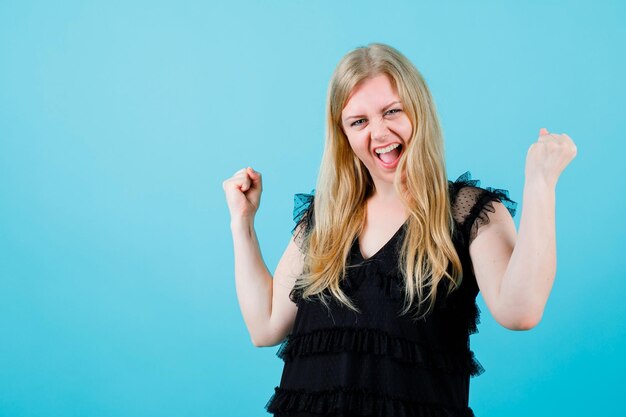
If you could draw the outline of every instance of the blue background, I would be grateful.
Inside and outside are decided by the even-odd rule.
[[[275,355],[277,348],[254,348],[240,313],[234,285],[232,243],[222,181],[247,164],[264,174],[264,191],[256,227],[265,261],[272,272],[290,238],[293,193],[310,191],[315,185],[323,145],[325,96],[328,80],[338,60],[352,48],[372,42],[386,42],[406,54],[424,74],[436,101],[445,133],[449,179],[468,170],[486,186],[506,188],[521,206],[526,151],[542,127],[569,134],[578,145],[578,156],[564,172],[557,187],[558,274],[542,322],[530,332],[512,332],[496,325],[484,305],[480,333],[472,337],[472,346],[487,372],[472,381],[470,404],[478,416],[606,415],[619,412],[626,366],[624,235],[625,76],[626,8],[623,2],[410,2],[260,1],[238,2],[48,2],[3,0],[0,4],[0,416],[260,416],[281,375],[282,363]]]

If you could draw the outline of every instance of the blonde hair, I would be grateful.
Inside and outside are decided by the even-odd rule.
[[[354,311],[360,311],[340,288],[341,279],[346,273],[346,261],[355,238],[362,232],[365,219],[365,202],[373,190],[373,182],[367,169],[352,151],[341,124],[341,114],[352,91],[361,81],[384,73],[388,76],[398,93],[413,127],[411,137],[397,166],[394,186],[409,214],[399,261],[405,283],[403,315],[415,308],[415,318],[423,317],[434,307],[439,281],[448,280],[448,293],[459,286],[462,274],[462,265],[451,238],[454,225],[450,207],[448,184],[445,167],[443,138],[434,103],[423,77],[410,61],[394,48],[383,44],[375,43],[354,50],[345,55],[336,68],[329,83],[326,112],[327,122],[326,141],[313,204],[313,226],[305,238],[306,253],[303,273],[294,287],[306,299],[316,296],[328,307],[329,292],[332,297]]]

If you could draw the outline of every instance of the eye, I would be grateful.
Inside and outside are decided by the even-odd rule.
[[[360,126],[365,120],[366,119],[359,119],[352,123],[351,124],[352,127]]]
[[[396,109],[391,109],[386,112],[386,114],[394,114],[402,111],[401,109],[395,108]]]

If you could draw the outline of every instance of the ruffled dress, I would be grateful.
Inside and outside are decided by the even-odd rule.
[[[425,318],[417,321],[399,313],[403,303],[403,279],[398,268],[398,256],[405,230],[406,222],[379,251],[368,259],[362,257],[356,238],[347,263],[347,272],[341,284],[344,291],[362,312],[357,313],[335,302],[330,303],[330,311],[318,301],[306,301],[295,290],[290,294],[298,309],[292,331],[276,353],[285,362],[280,384],[266,405],[267,411],[277,416],[354,416],[433,417],[474,415],[468,404],[470,377],[481,374],[483,369],[470,349],[469,336],[477,331],[479,311],[475,301],[478,289],[469,254],[469,245],[480,227],[489,222],[487,214],[494,211],[493,201],[501,201],[514,217],[517,205],[506,190],[480,187],[480,183],[467,172],[454,181],[449,181],[450,198],[455,225],[452,237],[463,266],[464,275],[460,287],[447,296],[445,291],[438,292],[435,307]],[[313,222],[313,194],[297,194],[294,213],[295,231],[309,232]],[[295,235],[296,241],[301,245],[304,237]]]

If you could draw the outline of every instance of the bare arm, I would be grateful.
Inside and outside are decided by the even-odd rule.
[[[495,319],[502,325],[510,329],[523,330],[532,328],[540,321],[551,290],[556,272],[555,203],[554,189],[527,184],[524,191],[523,204],[519,233],[517,237],[513,220],[502,203],[494,203],[495,213],[489,214],[490,223],[482,227],[470,247],[470,254],[479,288],[488,307]]]
[[[291,330],[297,310],[296,306],[289,298],[289,294],[297,277],[302,270],[302,255],[292,238],[290,241],[276,269],[273,279],[264,262],[260,250],[255,230],[251,222],[231,222],[231,228],[233,237],[235,260],[235,272],[236,290],[243,317],[250,334],[254,346],[272,346],[281,342]]]
[[[530,147],[527,157],[525,186],[519,232],[517,237],[513,220],[502,203],[494,204],[495,212],[489,215],[490,223],[482,227],[470,247],[470,253],[478,285],[488,307],[495,319],[505,327],[518,330],[530,329],[538,324],[542,317],[556,273],[555,190],[559,175],[576,154],[576,147],[568,135],[553,135],[542,129],[539,140]]]
[[[302,272],[303,259],[299,249],[292,238],[279,263],[273,279],[263,260],[254,226],[254,217],[259,206],[262,187],[260,173],[248,168],[239,171],[232,177],[223,182],[223,186],[231,214],[231,230],[233,236],[236,290],[243,317],[254,346],[270,346],[280,343],[291,330],[297,309],[296,305],[288,297],[297,276]]]

